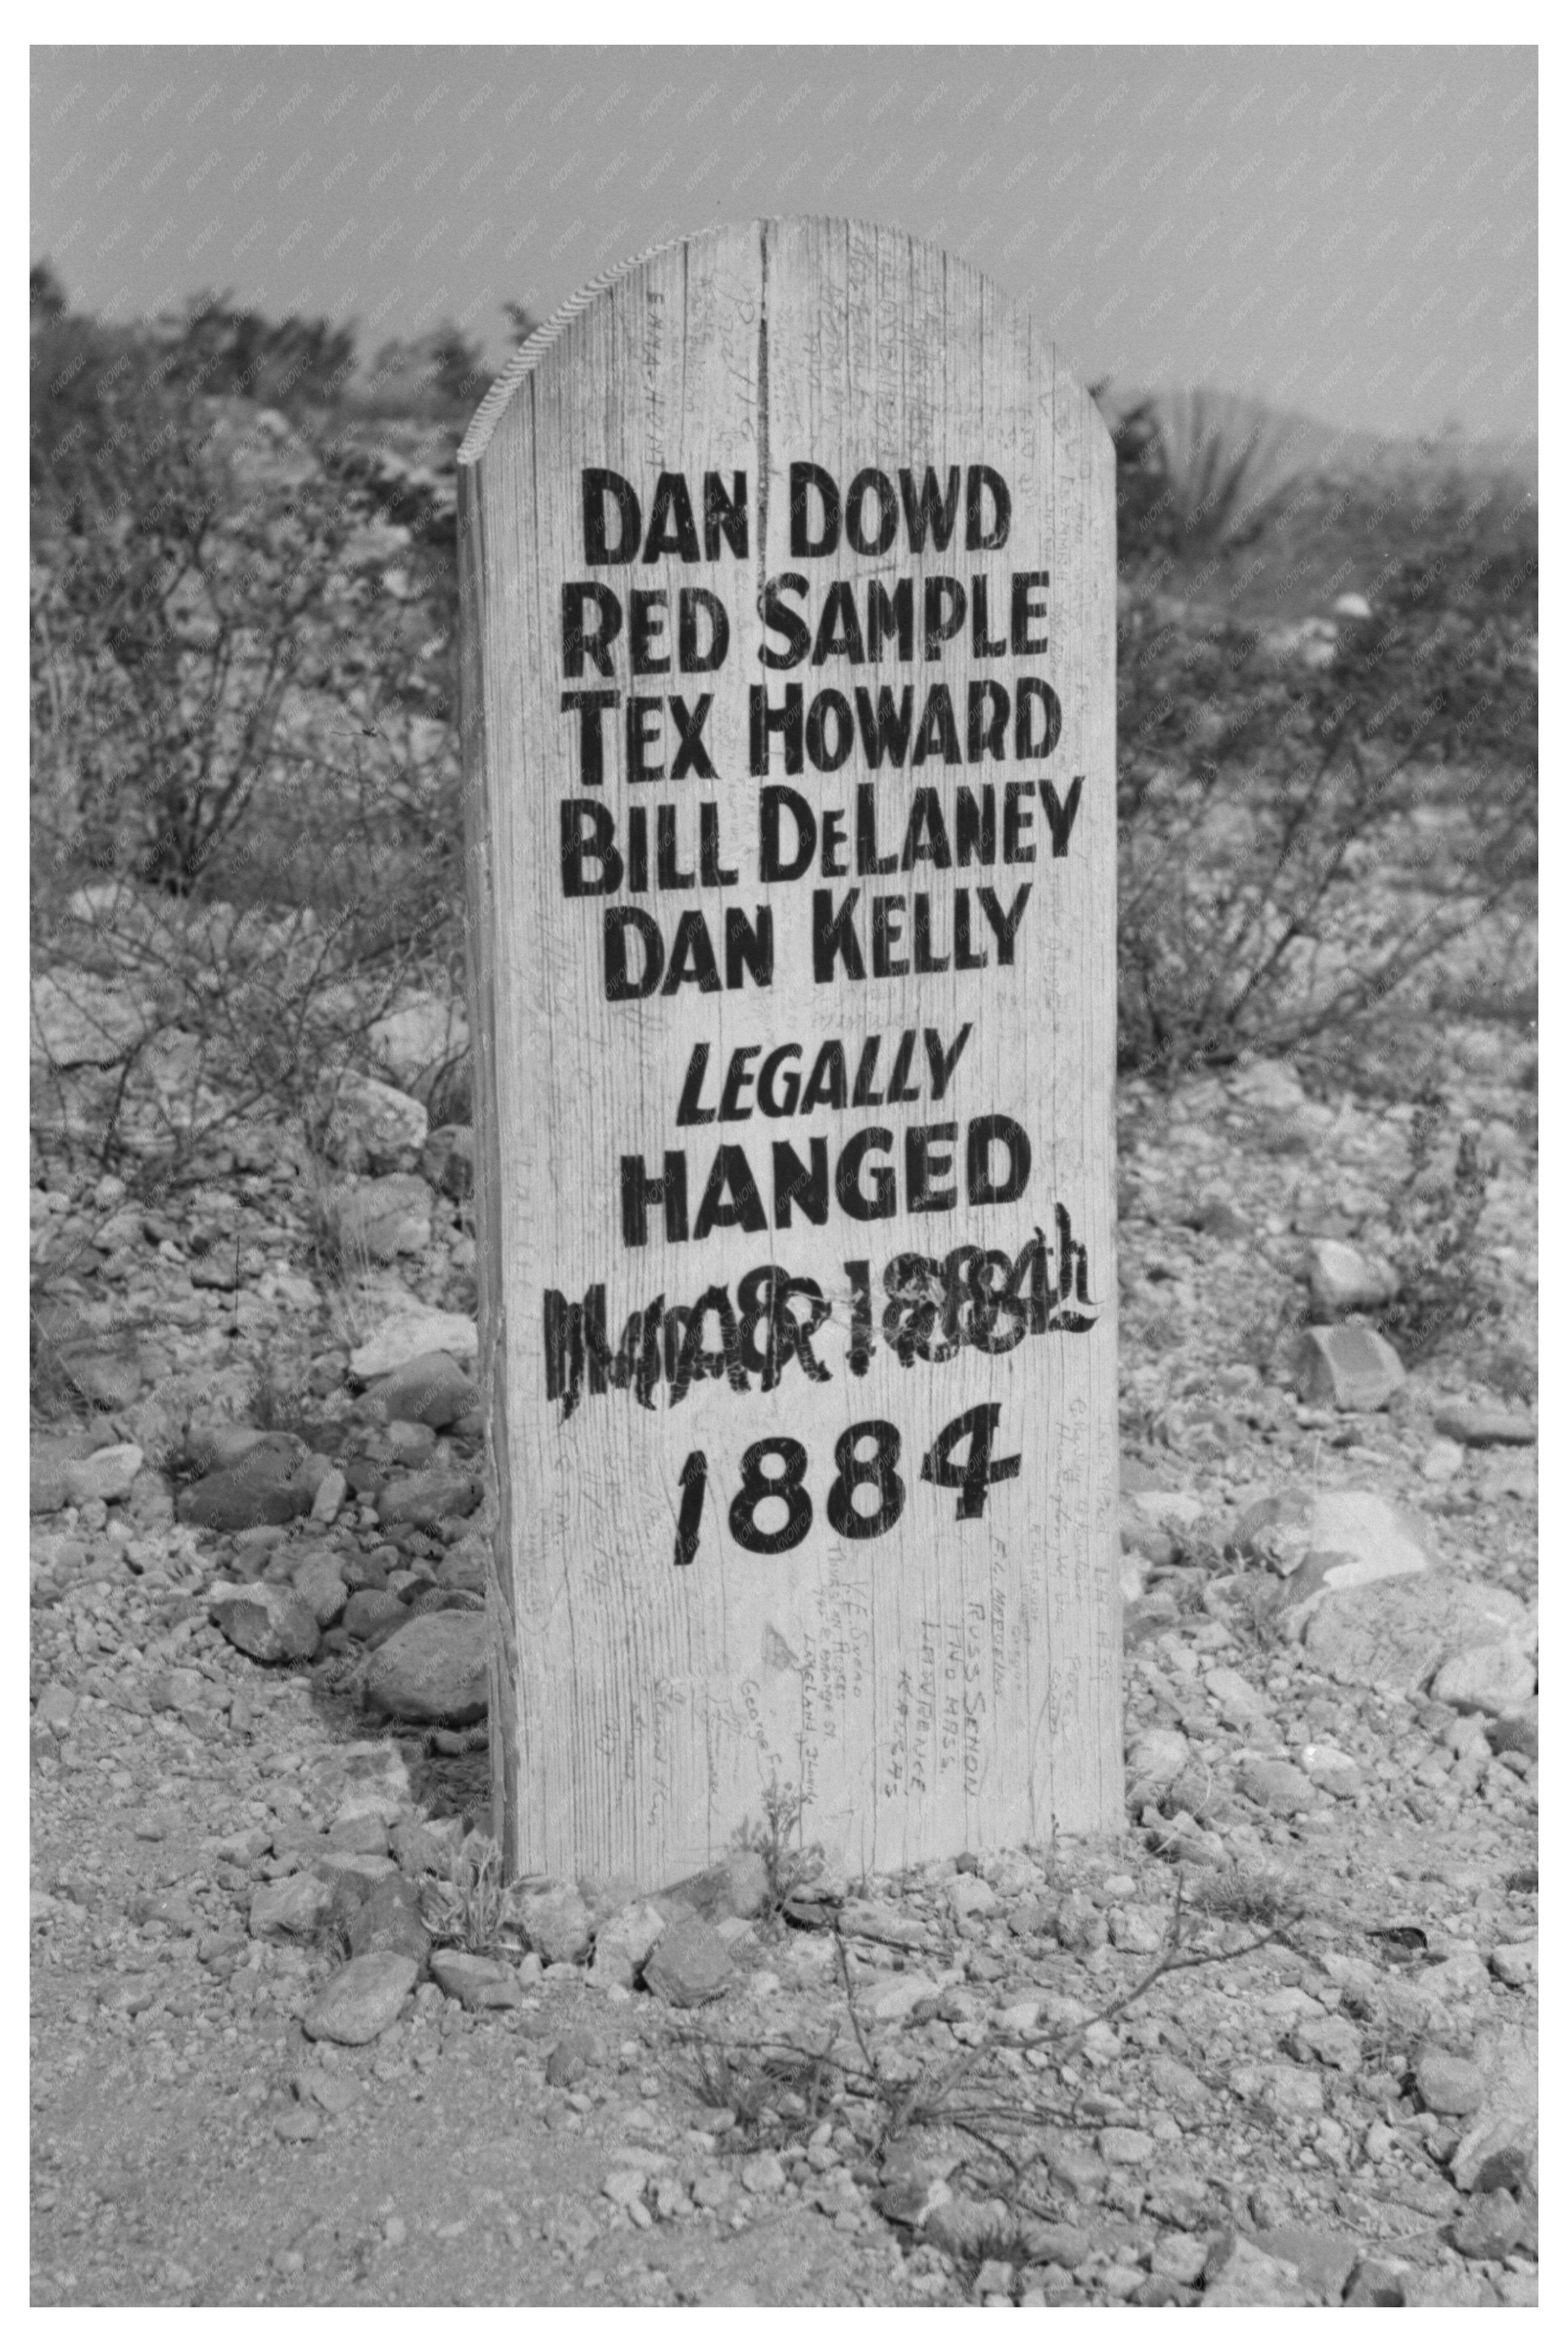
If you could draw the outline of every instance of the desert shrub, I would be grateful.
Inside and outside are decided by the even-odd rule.
[[[1410,1139],[1411,1177],[1390,1202],[1391,1237],[1388,1253],[1400,1280],[1397,1297],[1376,1315],[1377,1326],[1409,1364],[1430,1360],[1451,1337],[1487,1331],[1498,1343],[1492,1354],[1508,1361],[1507,1344],[1500,1339],[1506,1316],[1506,1298],[1494,1265],[1478,1244],[1487,1208],[1489,1181],[1498,1171],[1471,1129],[1460,1126],[1442,1092],[1427,1087],[1416,1101]]]
[[[1151,394],[1122,409],[1110,404],[1104,387],[1097,387],[1115,443],[1118,465],[1118,552],[1122,568],[1152,566],[1166,577],[1204,559],[1247,546],[1277,516],[1294,487],[1282,428],[1267,412],[1239,400],[1199,390],[1184,394]]]
[[[66,1146],[109,1157],[132,1119],[142,1152],[163,1157],[235,1118],[303,1106],[353,1055],[400,985],[453,971],[461,953],[458,764],[453,693],[452,498],[439,472],[336,431],[315,439],[247,398],[205,388],[303,347],[325,364],[343,348],[291,320],[270,337],[220,305],[193,312],[184,337],[107,328],[72,315],[37,272],[32,290],[32,913],[37,961],[68,1001],[85,972],[108,985],[140,1024],[117,1071],[54,1067],[44,1039],[41,1121]]]
[[[1123,1065],[1152,1070],[1231,1060],[1247,1049],[1274,1054],[1347,1031],[1456,951],[1474,955],[1531,908],[1534,874],[1537,682],[1533,639],[1537,571],[1533,502],[1482,497],[1454,478],[1426,499],[1415,529],[1370,583],[1371,617],[1345,619],[1310,655],[1249,621],[1200,614],[1143,583],[1124,592],[1120,633],[1121,1049]]]

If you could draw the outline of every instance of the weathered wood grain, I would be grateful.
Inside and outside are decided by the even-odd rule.
[[[484,1368],[500,1507],[495,1579],[497,1796],[513,1866],[664,1882],[726,1848],[773,1780],[805,1790],[804,1831],[857,1872],[1121,1822],[1112,1085],[1114,1049],[1114,485],[1109,436],[1034,322],[969,267],[890,230],[816,218],[713,231],[651,255],[589,289],[528,343],[477,415],[459,458],[465,752]],[[672,1402],[671,1382],[546,1397],[545,1294],[578,1305],[603,1283],[611,1349],[634,1310],[693,1303],[770,1264],[818,1285],[827,1313],[811,1345],[821,1380],[792,1360],[764,1390],[762,1341],[724,1377],[718,1311],[702,1327],[721,1370]],[[784,776],[777,732],[766,780],[750,772],[749,695],[912,688],[916,725],[938,680],[951,689],[959,761],[932,719],[926,760],[871,769],[861,740],[840,767]],[[607,677],[565,675],[563,583],[667,591],[669,652],[683,586],[718,595],[731,629],[727,660],[710,675],[630,677],[624,625]],[[912,554],[904,514],[885,553],[791,556],[790,466],[807,459],[846,488],[863,468],[961,471],[952,539]],[[646,534],[658,474],[686,475],[701,538],[703,474],[747,475],[747,553],[589,564],[581,476],[597,466],[637,487]],[[725,911],[773,912],[773,982],[605,1000],[605,910],[636,906],[658,921],[667,955],[687,909],[704,914],[723,983]],[[716,807],[723,882],[570,898],[563,893],[563,802],[605,808],[625,854],[633,807],[674,809],[679,871],[697,866],[698,806]],[[901,660],[894,626],[876,665],[840,647],[786,669],[761,664],[763,583],[794,572],[809,584],[785,599],[817,629],[830,582],[848,583],[864,629],[868,583],[912,583],[913,658]],[[745,1150],[769,1227],[671,1242],[656,1201],[640,1246],[624,1238],[622,1159],[686,1152],[690,1223],[721,1143]],[[825,1139],[829,1162],[868,1125],[890,1134],[859,1169],[861,1195],[885,1165],[898,1191],[890,1218],[776,1212],[772,1148]],[[736,1540],[730,1516],[745,1449],[775,1437],[805,1448],[812,1525],[793,1549],[762,1553]],[[714,696],[702,740],[717,775],[630,783],[620,724],[629,692]],[[804,1077],[826,1040],[841,1039],[851,1083],[868,1037],[883,1039],[866,1103],[763,1117],[754,1086],[767,1051],[795,1042]],[[1060,702],[1061,737],[1048,756],[968,757],[968,686],[1045,679]],[[763,785],[787,782],[815,814],[846,811],[837,876],[758,882]],[[1024,1313],[991,1303],[1037,1229],[1060,1276],[1059,1203],[1083,1252],[1080,1299],[1040,1297],[1036,1328],[1007,1348],[943,1349],[942,1330],[1006,1339]],[[1018,1461],[961,1520],[962,1489],[921,1477],[930,1447],[957,1415],[997,1404],[993,1465]],[[916,792],[932,786],[954,862],[856,875],[858,786],[873,782],[881,854],[900,853]],[[1001,1114],[1033,1147],[1027,1188],[1005,1203],[967,1201],[970,1123]],[[829,1510],[842,1433],[869,1421],[896,1430],[900,1486],[854,1484],[840,1534]],[[922,597],[931,578],[988,582],[991,655],[977,655],[972,620],[924,657]],[[868,976],[813,978],[813,898],[859,890],[854,926]],[[910,1252],[938,1262],[936,1328],[907,1365],[894,1344],[920,1326],[887,1292],[889,1262]],[[968,468],[994,468],[1013,497],[1005,546],[966,548]],[[601,788],[581,778],[581,722],[561,698],[584,687],[616,690]],[[874,973],[871,899],[903,898],[887,963],[911,958],[918,890],[935,971]],[[697,1046],[710,1048],[700,1106],[715,1108],[734,1052],[751,1046],[728,1122],[676,1123]],[[682,1470],[698,1453],[708,1465],[694,1556],[678,1564]],[[953,1207],[910,1211],[909,1129],[929,1127],[927,1185]],[[1024,616],[1036,653],[1011,650],[1011,578],[1048,572]],[[869,1363],[851,1371],[858,1262],[873,1288]],[[1003,862],[1006,786],[1026,781],[1032,828]],[[1052,856],[1044,782],[1064,809],[1074,776],[1084,780],[1063,855]],[[944,1054],[972,1025],[942,1098],[933,1099],[928,1030]],[[980,889],[1007,916],[1027,885],[1008,964]],[[984,970],[953,969],[960,895]],[[903,1033],[916,1033],[900,1104],[885,1096]],[[997,846],[977,863],[984,787],[994,790]],[[971,862],[956,863],[960,793],[969,791]],[[785,1513],[777,1502],[740,1521],[766,1536]],[[867,492],[861,538],[874,546],[881,499]],[[882,1497],[891,1524],[861,1536]]]

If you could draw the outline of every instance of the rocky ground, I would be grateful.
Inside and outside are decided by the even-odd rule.
[[[309,1150],[288,1120],[236,1119],[159,1187],[129,1150],[106,1175],[81,1146],[117,1074],[111,998],[78,975],[34,1010],[56,1114],[35,1136],[32,1621],[33,2299],[38,2304],[1531,2305],[1536,2301],[1536,1459],[1528,1366],[1533,1282],[1533,1056],[1479,1024],[1444,1040],[1447,1133],[1384,1090],[1310,1087],[1280,1064],[1123,1097],[1121,1175],[1129,1830],[1120,1840],[985,1854],[863,1887],[833,1883],[783,1839],[647,1903],[615,1886],[499,1888],[487,1843],[481,1434],[475,1407],[470,1138],[445,1005],[400,1007]],[[1485,1192],[1447,1279],[1489,1285],[1489,1312],[1407,1370],[1373,1327],[1398,1266],[1411,1193],[1439,1192],[1468,1149]]]

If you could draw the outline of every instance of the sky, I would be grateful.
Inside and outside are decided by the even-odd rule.
[[[1536,425],[1537,68],[1532,47],[34,47],[31,53],[31,254],[52,262],[74,305],[122,320],[174,307],[205,289],[279,316],[294,311],[357,324],[363,352],[455,321],[499,364],[508,348],[505,301],[543,317],[598,272],[656,243],[722,221],[795,213],[846,215],[894,225],[971,260],[1036,312],[1080,378],[1132,386],[1213,387],[1360,431],[1520,439]]]

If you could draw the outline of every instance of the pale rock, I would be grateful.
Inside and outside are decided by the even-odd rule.
[[[1287,2118],[1314,2119],[1324,2112],[1324,2097],[1321,2079],[1316,2072],[1302,2066],[1279,2063],[1264,2065],[1260,2070],[1266,2096],[1277,2113]]]
[[[1457,1938],[1444,1948],[1444,1955],[1427,1969],[1423,1969],[1412,1988],[1426,2001],[1467,2001],[1479,1992],[1486,1992],[1486,1964],[1478,1947],[1465,1938]]]
[[[970,1918],[989,1916],[999,1908],[999,1899],[994,1888],[984,1880],[968,1874],[960,1874],[952,1882],[949,1891],[949,1905],[954,1917],[961,1922]]]
[[[1194,2114],[1205,2107],[1210,2095],[1202,2079],[1184,2063],[1166,2053],[1153,2053],[1148,2063],[1149,2080],[1153,2090],[1164,2103],[1178,2113]]]
[[[1298,1278],[1308,1282],[1312,1309],[1321,1318],[1328,1321],[1356,1310],[1382,1306],[1394,1295],[1396,1284],[1390,1269],[1370,1260],[1351,1244],[1342,1240],[1316,1238],[1309,1242],[1298,1267]]]
[[[912,1970],[881,1979],[865,1991],[856,1989],[856,2007],[879,2022],[892,2023],[907,2019],[922,2000],[936,1999],[941,1989],[933,1979]],[[1019,2030],[1030,2031],[1038,2013],[1037,2004],[1024,2003],[1022,2011],[1009,2012],[1015,2018],[1026,2012],[1026,2021]]]
[[[1296,2027],[1293,2038],[1299,2056],[1314,2058],[1340,2072],[1353,2074],[1360,2070],[1363,2061],[1362,2041],[1353,2024],[1340,2013],[1332,2012],[1323,2017],[1303,2019]]]
[[[1132,1739],[1128,1751],[1129,1805],[1135,1814],[1176,1780],[1191,1759],[1190,1742],[1174,1726],[1154,1726],[1138,1732]]]
[[[64,1468],[64,1486],[68,1501],[79,1505],[92,1499],[107,1502],[127,1499],[144,1460],[141,1447],[132,1444],[115,1444],[100,1448],[85,1458],[68,1462]]]
[[[742,1847],[731,1852],[724,1864],[728,1900],[735,1916],[742,1920],[756,1919],[768,1903],[770,1887],[768,1870],[762,1855],[753,1849]]]
[[[650,1904],[638,1901],[624,1906],[597,1928],[588,1981],[598,1986],[620,1984],[630,1988],[667,1926],[662,1915]]]
[[[371,1024],[365,1035],[372,1053],[396,1086],[413,1092],[439,1062],[468,1046],[468,1035],[466,1020],[460,1011],[435,995],[416,996]]]
[[[372,2042],[395,2021],[419,1977],[419,1964],[407,1954],[384,1950],[366,1953],[353,1959],[329,1981],[300,2020],[305,2032],[311,2040],[327,2040],[354,2047]]]
[[[1469,1583],[1440,1571],[1421,1577],[1402,1577],[1323,1596],[1308,1618],[1302,1644],[1309,1662],[1339,1683],[1367,1687],[1384,1685],[1412,1694],[1423,1688],[1446,1658],[1462,1647],[1521,1635],[1527,1617],[1523,1603],[1501,1587]]]
[[[1124,1487],[1121,1498],[1124,1527],[1130,1520],[1134,1533],[1173,1527],[1179,1529],[1190,1528],[1205,1517],[1207,1507],[1199,1496],[1182,1490],[1152,1486]]]
[[[1281,1598],[1280,1627],[1289,1638],[1296,1638],[1326,1593],[1347,1591],[1400,1577],[1426,1574],[1437,1565],[1435,1540],[1424,1518],[1412,1509],[1370,1491],[1328,1489],[1312,1497],[1305,1526],[1305,1549],[1290,1569]]]
[[[78,1708],[78,1694],[58,1683],[49,1683],[40,1694],[36,1705],[35,1718],[58,1736],[63,1737],[68,1729]]]
[[[1237,1100],[1257,1110],[1285,1114],[1299,1108],[1305,1099],[1303,1085],[1296,1070],[1289,1063],[1263,1058],[1238,1069],[1229,1081],[1229,1091]]]
[[[67,967],[58,973],[37,974],[30,982],[30,1054],[34,1062],[61,1069],[114,1066],[149,1034],[155,1022],[150,1008],[132,998],[122,986]]]
[[[291,1569],[292,1588],[312,1612],[319,1626],[328,1628],[342,1615],[348,1598],[348,1588],[341,1570],[339,1556],[326,1546],[316,1546],[307,1550]]]
[[[1244,1728],[1268,1717],[1268,1703],[1253,1685],[1236,1669],[1217,1666],[1204,1675],[1204,1684],[1223,1721],[1237,1728]]]
[[[1325,1743],[1309,1743],[1301,1748],[1299,1759],[1302,1769],[1316,1787],[1337,1798],[1353,1797],[1363,1783],[1362,1769],[1355,1759],[1334,1746]]]
[[[1289,2224],[1258,2231],[1257,2243],[1270,2256],[1295,2264],[1301,2287],[1320,2292],[1329,2305],[1337,2305],[1357,2262],[1360,2248],[1356,2238],[1343,2233]]]
[[[1432,1697],[1465,1712],[1505,1717],[1535,1695],[1536,1666],[1521,1649],[1507,1642],[1479,1645],[1458,1653],[1446,1660],[1432,1681]]]
[[[379,1080],[349,1072],[331,1087],[323,1133],[323,1147],[328,1157],[349,1172],[392,1173],[412,1169],[427,1137],[429,1121],[424,1104]]]
[[[530,1943],[548,1966],[577,1963],[588,1953],[592,1934],[590,1913],[576,1887],[556,1885],[534,1890],[521,1897],[521,1922]]]
[[[1428,1450],[1421,1464],[1421,1475],[1430,1484],[1441,1486],[1448,1484],[1464,1466],[1465,1455],[1463,1446],[1449,1438],[1438,1438]]]
[[[439,1352],[460,1361],[474,1361],[478,1353],[478,1326],[472,1318],[416,1306],[395,1311],[350,1357],[350,1370],[356,1380],[365,1383],[406,1366],[416,1360]]]
[[[1100,2132],[1098,2141],[1100,2152],[1110,2165],[1138,2167],[1146,2165],[1154,2156],[1156,2143],[1150,2135],[1141,2130],[1121,2126],[1107,2126]]]
[[[1483,2069],[1472,2060],[1428,2042],[1417,2053],[1415,2068],[1415,2086],[1426,2108],[1438,2116],[1463,2117],[1475,2114],[1485,2103],[1489,2087]]]
[[[277,1935],[308,1936],[313,1932],[324,1917],[332,1901],[330,1890],[312,1873],[300,1872],[256,1886],[252,1894],[249,1915],[249,1934],[254,1937]]]
[[[1536,1423],[1527,1416],[1510,1412],[1500,1406],[1454,1400],[1437,1406],[1433,1418],[1441,1435],[1459,1444],[1476,1447],[1535,1444],[1538,1433]]]
[[[522,1996],[513,1969],[491,1958],[446,1948],[434,1953],[429,1962],[430,1973],[445,1992],[459,2000],[465,2009],[477,2010],[517,2007]]]
[[[1342,1411],[1373,1412],[1384,1406],[1405,1381],[1404,1366],[1392,1345],[1376,1333],[1359,1326],[1309,1326],[1300,1338],[1291,1360],[1291,1372],[1299,1398],[1307,1404],[1331,1404]]]
[[[401,1255],[416,1255],[430,1246],[433,1198],[429,1185],[417,1174],[391,1174],[334,1188],[325,1196],[323,1213],[330,1239],[342,1257],[348,1261],[371,1260],[386,1263]]]
[[[342,1470],[334,1466],[323,1477],[312,1498],[310,1517],[317,1525],[329,1526],[334,1522],[347,1497],[348,1490],[347,1482]]]
[[[1151,2257],[1151,2271],[1153,2275],[1171,2279],[1182,2285],[1195,2285],[1202,2278],[1207,2261],[1207,2242],[1203,2238],[1188,2232],[1173,2231],[1162,2236],[1156,2242]]]
[[[336,1759],[343,1769],[343,1786],[334,1823],[366,1816],[392,1824],[415,1801],[405,1760],[394,1740],[353,1740],[336,1752]]]
[[[1505,1984],[1515,1989],[1523,1989],[1536,1982],[1538,1976],[1538,1937],[1495,1947],[1489,1956],[1489,1964],[1493,1973]]]
[[[1148,1956],[1158,1952],[1165,1942],[1166,1920],[1163,1915],[1149,1906],[1124,1905],[1112,1907],[1108,1915],[1109,1940],[1116,1950]]]
[[[483,1599],[488,1591],[491,1562],[491,1540],[479,1528],[468,1530],[447,1548],[437,1570],[437,1582],[445,1589],[467,1591]]]
[[[1298,2267],[1291,2262],[1270,2254],[1245,2236],[1229,2232],[1211,2251],[1205,2266],[1204,2305],[1212,2307],[1296,2307],[1304,2302]]]

